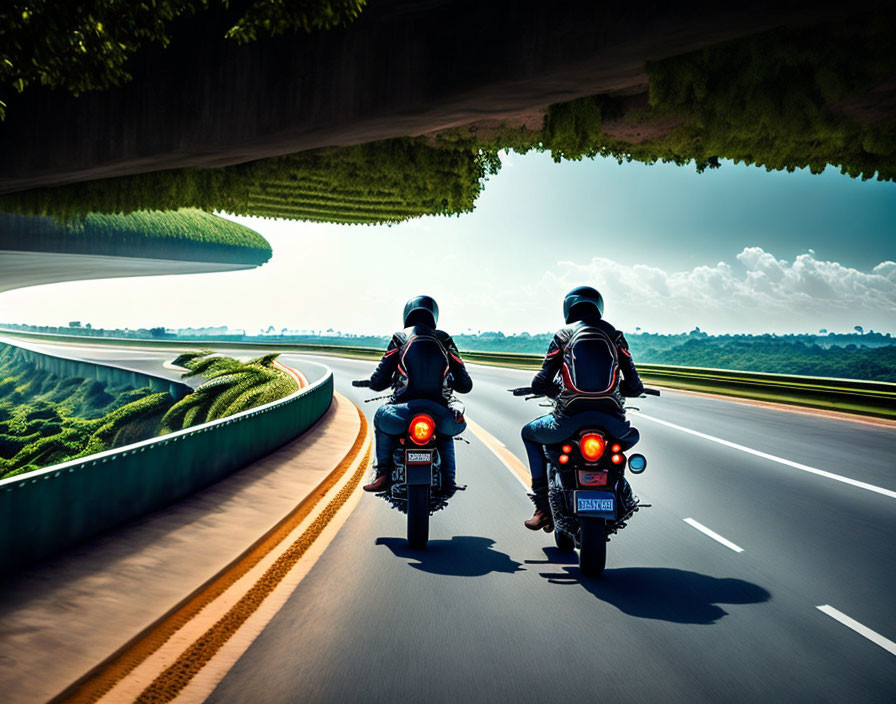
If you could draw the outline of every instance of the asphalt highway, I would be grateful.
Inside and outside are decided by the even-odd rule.
[[[478,437],[468,430],[469,444],[457,443],[458,480],[469,487],[432,518],[430,547],[422,553],[406,548],[404,517],[375,496],[365,496],[314,567],[209,698],[213,702],[333,702],[454,701],[887,702],[896,700],[896,551],[896,427],[778,409],[666,390],[661,398],[634,399],[633,423],[641,429],[640,451],[649,458],[646,473],[631,479],[635,492],[648,504],[608,545],[608,567],[602,580],[581,579],[574,557],[558,553],[549,534],[529,532],[521,525],[532,509],[519,480]],[[527,383],[530,373],[471,365],[475,390],[465,398],[468,416],[522,460],[521,425],[547,409],[511,396],[505,389]],[[350,387],[350,380],[370,375],[371,362],[286,354],[282,360],[313,378],[319,361],[335,369],[337,390],[361,406],[370,419],[380,402],[363,403],[375,393]]]
[[[430,548],[422,554],[406,549],[404,517],[375,497],[366,495],[311,573],[210,697],[212,702],[457,701],[893,701],[896,691],[896,655],[828,614],[842,614],[883,637],[896,641],[896,616],[892,596],[896,581],[896,497],[802,470],[660,424],[659,419],[788,460],[893,491],[895,429],[669,391],[661,398],[639,399],[640,450],[650,458],[647,472],[632,480],[637,494],[653,507],[642,511],[609,544],[608,570],[600,581],[582,580],[573,559],[554,550],[551,536],[522,528],[532,508],[517,478],[469,431],[470,445],[458,443],[458,480],[470,486],[432,519]],[[545,409],[510,396],[505,389],[525,383],[529,373],[473,366],[474,390],[467,398],[467,415],[523,459],[519,427]],[[349,380],[370,375],[372,363],[330,358],[339,390],[372,414],[379,403],[363,403],[372,393],[350,387]],[[737,552],[684,521],[687,517],[743,550]],[[301,368],[302,356],[286,356],[285,361]]]

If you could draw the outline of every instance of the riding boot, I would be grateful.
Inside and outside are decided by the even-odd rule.
[[[529,496],[535,506],[535,512],[531,518],[523,523],[529,530],[537,530],[542,529],[546,532],[552,532],[554,527],[552,514],[548,497],[548,481],[546,477],[534,477],[532,481],[532,491]]]
[[[371,482],[363,486],[362,488],[365,492],[378,493],[387,490],[391,484],[391,475],[388,473],[377,473],[376,478]]]

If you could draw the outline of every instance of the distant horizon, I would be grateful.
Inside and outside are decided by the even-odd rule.
[[[896,334],[896,183],[858,181],[829,168],[820,174],[772,172],[730,162],[698,175],[692,165],[618,163],[605,158],[555,164],[547,154],[502,155],[503,169],[486,183],[474,212],[458,217],[425,217],[390,226],[353,226],[225,216],[262,234],[274,248],[271,260],[259,268],[234,272],[70,282],[15,290],[0,295],[0,318],[11,322],[91,319],[95,325],[107,327],[149,327],[164,319],[169,327],[197,327],[215,319],[235,328],[339,329],[384,334],[400,325],[402,305],[410,297],[425,292],[438,300],[445,330],[552,331],[562,325],[562,297],[575,285],[590,284],[604,293],[606,318],[621,330],[688,331],[697,326],[712,334],[800,333],[811,330],[851,330],[855,325]]]
[[[332,329],[292,329],[280,327],[269,333],[266,326],[259,327],[255,333],[241,327],[231,327],[225,324],[196,325],[179,327],[160,325],[151,325],[132,327],[115,327],[95,326],[89,321],[78,321],[80,326],[72,326],[70,322],[56,324],[48,323],[39,324],[0,322],[0,330],[21,326],[36,328],[44,327],[57,329],[137,332],[143,330],[147,331],[157,328],[164,328],[167,334],[182,334],[186,331],[213,329],[223,329],[228,331],[220,334],[238,334],[254,337],[297,337],[301,336],[322,337],[388,337],[399,328],[385,332],[357,332]],[[894,332],[863,328],[861,332],[854,329],[842,330],[822,328],[813,332],[709,332],[697,325],[694,329],[675,332],[664,332],[645,330],[639,327],[633,330],[623,330],[624,334],[631,336],[644,335],[671,337],[691,335],[695,333],[704,334],[710,337],[760,337],[764,336],[787,337],[863,336],[874,335],[896,339]],[[553,334],[555,330],[509,332],[500,330],[475,330],[469,328],[462,330],[448,330],[453,336],[466,335],[472,336],[503,335],[510,338],[527,336],[534,337]]]

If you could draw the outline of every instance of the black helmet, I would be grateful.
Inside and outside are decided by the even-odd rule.
[[[438,319],[438,305],[434,299],[426,295],[422,295],[411,298],[405,305],[403,315],[404,327],[410,327],[414,325],[422,324],[435,329]]]
[[[595,315],[599,318],[603,316],[604,304],[603,299],[600,293],[592,287],[586,286],[580,286],[569,292],[564,299],[563,306],[564,318],[567,324],[579,320],[588,315]]]

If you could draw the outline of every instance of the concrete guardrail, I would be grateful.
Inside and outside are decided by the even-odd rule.
[[[161,508],[205,487],[273,451],[307,430],[322,417],[331,404],[333,395],[333,373],[328,369],[323,377],[285,398],[217,420],[131,445],[107,451],[0,481],[0,573],[12,571],[151,511]]]

